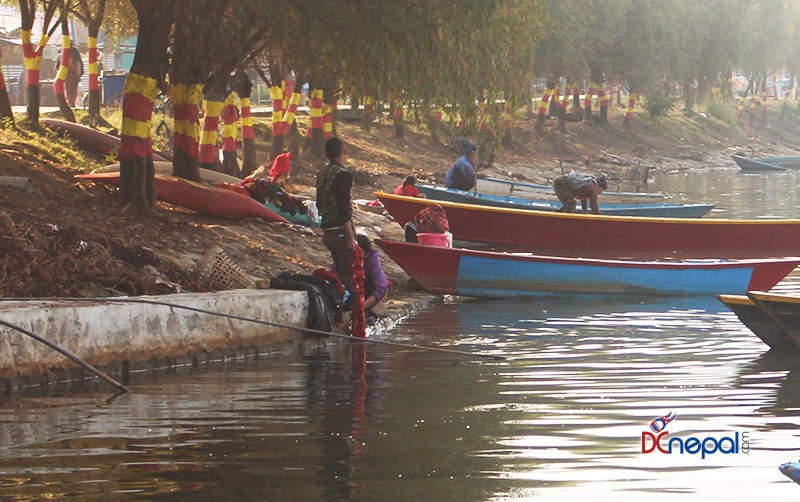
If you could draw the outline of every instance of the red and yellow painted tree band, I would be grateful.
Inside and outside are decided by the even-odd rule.
[[[288,135],[290,129],[295,119],[297,110],[301,97],[300,93],[294,92],[291,97],[288,108],[283,118],[281,125],[281,134]]]
[[[206,165],[212,165],[216,164],[218,132],[220,117],[224,104],[222,101],[206,101],[205,108],[206,112],[203,125],[203,130],[200,137],[199,162]]]
[[[332,113],[333,107],[327,104],[323,104],[323,127],[322,125],[323,133],[323,137],[328,140],[332,135]]]
[[[88,80],[89,90],[91,91],[99,89],[99,68],[98,59],[97,38],[89,36],[87,41],[88,49],[88,74],[89,82]]]
[[[506,104],[504,108],[504,128],[507,129],[511,129],[512,125],[512,118],[511,109],[510,105]]]
[[[587,108],[591,109],[593,98],[594,95],[596,91],[595,90],[594,83],[590,83],[587,90],[584,100],[584,106]]]
[[[202,102],[202,84],[174,84],[170,90],[174,119],[174,128],[173,141],[175,149],[190,157],[196,157],[198,153],[198,147],[200,134],[199,119],[199,106]]]
[[[599,103],[600,107],[608,107],[609,102],[609,98],[604,89],[602,85],[598,85],[597,87],[597,91],[599,99]]]
[[[237,124],[239,116],[238,109],[236,104],[237,100],[237,95],[232,91],[225,100],[221,116],[223,120],[223,125],[221,137],[222,149],[229,152],[236,150]]]
[[[119,157],[121,161],[137,158],[152,158],[150,125],[155,97],[159,91],[157,80],[140,74],[129,73],[125,83],[123,105],[123,118],[121,132],[121,145]]]
[[[23,61],[26,72],[26,86],[39,86],[39,75],[43,48],[49,38],[43,34],[40,40],[40,45],[38,49],[34,49],[32,41],[32,35],[31,30],[22,30],[21,32],[23,55]]]
[[[540,102],[537,108],[537,115],[544,115],[546,114],[549,101],[551,94],[553,93],[553,89],[549,87],[545,89]]]
[[[70,39],[68,35],[62,35],[61,57],[57,75],[53,88],[56,95],[65,95],[65,83],[67,76],[71,58],[70,43]]]
[[[443,119],[443,112],[440,110],[435,113],[435,119],[437,123],[441,123]],[[365,112],[367,109],[365,104],[365,106]]]
[[[310,121],[312,129],[322,129],[323,125],[323,113],[322,109],[323,103],[323,90],[316,89],[311,91],[310,104]]]
[[[241,97],[241,110],[242,132],[242,137],[245,139],[254,139],[253,120],[251,112],[251,102],[249,97]]]
[[[740,98],[737,109],[737,115],[741,115],[743,112],[745,108],[746,98],[744,97],[740,97]]]
[[[272,86],[269,90],[272,101],[273,113],[272,111],[273,126],[283,120],[284,107],[283,98],[283,92],[281,88],[277,86]]]
[[[402,103],[396,100],[393,104],[392,113],[392,117],[395,119],[402,119],[404,115],[404,109]]]

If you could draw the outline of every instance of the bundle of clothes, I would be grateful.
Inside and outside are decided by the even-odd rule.
[[[283,185],[288,182],[292,156],[291,152],[286,152],[275,158],[269,171],[269,178],[264,177],[264,168],[259,169],[238,183],[218,182],[217,187],[237,192],[250,197],[262,204],[269,202],[277,206],[280,211],[293,216],[297,214],[308,215],[314,220],[313,215],[309,215],[309,209],[303,200],[290,194],[284,189]]]

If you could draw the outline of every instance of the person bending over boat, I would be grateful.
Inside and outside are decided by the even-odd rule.
[[[598,201],[600,195],[607,187],[607,180],[604,174],[596,178],[583,173],[573,171],[567,174],[557,177],[553,182],[553,189],[563,206],[556,211],[560,212],[573,213],[576,209],[576,204],[575,199],[580,200],[583,213],[587,213],[587,203],[593,214],[601,214]]]
[[[393,194],[400,195],[412,197],[425,198],[425,195],[420,193],[418,188],[416,186],[416,180],[414,176],[407,176],[402,183],[395,188]]]
[[[462,156],[458,158],[448,171],[445,180],[445,187],[450,188],[467,191],[472,189],[475,185],[477,176],[475,167],[477,158],[476,148],[474,145],[470,145]]]

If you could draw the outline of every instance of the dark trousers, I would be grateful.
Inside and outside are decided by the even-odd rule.
[[[323,243],[330,252],[334,263],[337,276],[342,284],[350,294],[351,298],[355,295],[353,287],[352,260],[352,252],[347,246],[347,236],[343,227],[338,227],[331,229],[324,229],[322,240]]]

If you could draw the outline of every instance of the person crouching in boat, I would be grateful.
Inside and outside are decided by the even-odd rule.
[[[479,176],[476,172],[476,168],[477,154],[475,145],[470,145],[466,149],[465,153],[459,157],[447,172],[445,180],[445,188],[467,191],[471,190],[476,184],[476,180]]]
[[[416,186],[416,180],[414,176],[407,176],[402,183],[395,188],[393,194],[400,195],[412,197],[425,198],[425,195],[420,193],[418,188]]]
[[[553,189],[563,206],[556,211],[560,212],[573,213],[576,209],[576,199],[581,201],[582,213],[587,213],[587,202],[593,214],[601,214],[598,201],[600,195],[607,187],[607,180],[605,175],[595,177],[582,173],[573,171],[567,174],[557,177],[553,182]]]

